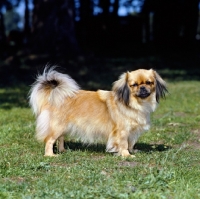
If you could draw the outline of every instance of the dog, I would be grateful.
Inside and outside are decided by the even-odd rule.
[[[38,141],[45,142],[45,156],[56,156],[53,152],[53,145],[58,139],[58,152],[65,152],[64,143],[64,136],[76,137],[81,141],[88,144],[102,142],[106,143],[106,151],[125,157],[135,157],[129,153],[133,153],[133,148],[139,137],[143,132],[149,130],[150,126],[150,115],[156,108],[159,102],[160,98],[164,98],[168,91],[165,82],[155,70],[151,69],[140,69],[130,72],[126,72],[121,75],[118,80],[114,82],[111,91],[100,90],[96,91],[91,91],[81,90],[78,84],[68,75],[58,72],[55,67],[45,67],[43,74],[38,75],[35,82],[32,86],[29,95],[29,103],[36,117],[36,137]]]

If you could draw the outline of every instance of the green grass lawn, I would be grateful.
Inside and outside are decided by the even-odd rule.
[[[200,91],[200,82],[196,81],[181,81],[174,83],[168,83],[169,94],[167,96],[166,100],[162,100],[157,110],[152,116],[152,128],[142,136],[135,147],[135,158],[131,158],[125,159],[105,152],[105,146],[101,144],[87,147],[73,140],[66,140],[65,147],[69,150],[55,158],[44,157],[44,145],[36,141],[34,137],[34,122],[35,120],[27,103],[27,93],[29,88],[25,87],[0,89],[0,198],[22,198],[26,199],[47,198],[55,199],[67,198],[65,199],[73,198],[77,199],[82,198],[103,198],[107,199],[112,198],[117,198],[121,199],[130,198],[137,198],[157,199],[165,198],[196,199],[200,198]]]

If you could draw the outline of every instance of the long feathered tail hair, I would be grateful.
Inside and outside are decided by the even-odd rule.
[[[48,103],[47,102],[51,104],[51,105],[58,106],[62,105],[63,102],[66,97],[73,97],[78,91],[80,89],[77,83],[69,76],[65,74],[60,73],[55,70],[56,66],[52,67],[45,67],[43,74],[39,74],[36,79],[36,80],[31,89],[29,95],[29,103],[32,109],[34,114],[37,116],[41,113],[41,110],[44,105]]]
[[[79,88],[79,87],[75,81],[69,76],[65,74],[60,73],[55,70],[55,67],[46,67],[44,70],[43,74],[38,75],[35,82],[32,87],[29,94],[29,102],[34,114],[36,115],[36,139],[41,142],[45,141],[45,140],[49,133],[50,123],[50,114],[49,110],[45,110],[45,105],[59,106],[63,104],[65,98],[68,97],[73,97],[78,92]]]

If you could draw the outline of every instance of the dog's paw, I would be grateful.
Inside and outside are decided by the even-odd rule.
[[[68,150],[65,149],[59,149],[59,153],[64,153]]]
[[[131,155],[129,156],[126,157],[134,158],[137,156],[134,155]]]
[[[123,150],[118,154],[120,155],[125,158],[131,157],[129,158],[134,158],[135,156],[130,154],[128,150]]]
[[[133,155],[129,154],[129,155],[122,156],[122,158],[135,158],[137,156]]]
[[[44,157],[58,157],[58,154],[45,154]]]
[[[133,151],[133,148],[130,148],[127,150],[131,153],[133,153],[134,149]]]

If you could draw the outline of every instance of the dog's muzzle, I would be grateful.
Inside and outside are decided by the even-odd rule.
[[[141,99],[146,98],[150,95],[150,93],[143,85],[142,88],[141,86],[138,94],[138,97],[143,98]]]

